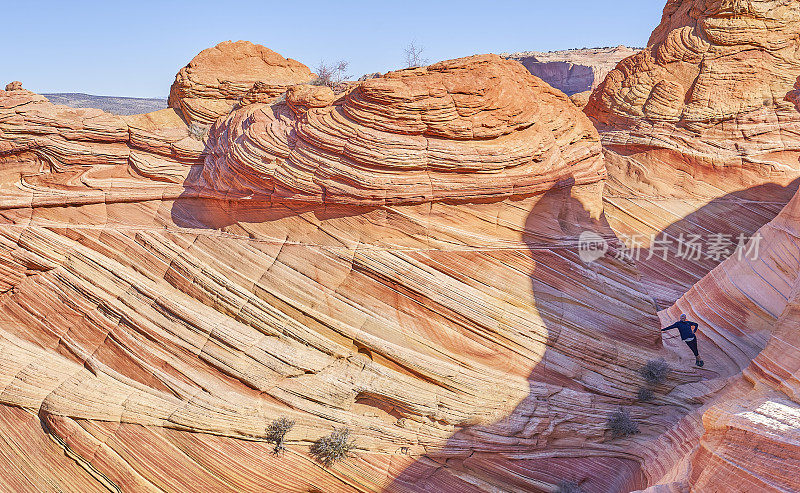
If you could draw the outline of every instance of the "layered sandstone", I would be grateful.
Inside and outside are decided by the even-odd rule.
[[[204,165],[179,160],[178,144],[192,135],[173,109],[123,118],[87,110],[64,109],[26,92],[4,92],[2,191],[0,330],[0,400],[6,421],[35,438],[36,450],[3,449],[10,463],[29,463],[37,450],[57,466],[31,478],[35,485],[65,483],[132,490],[195,489],[238,490],[410,491],[554,488],[561,481],[581,482],[587,491],[625,490],[645,485],[663,440],[680,436],[673,424],[692,407],[692,373],[677,369],[659,392],[658,405],[635,403],[639,368],[649,359],[666,356],[658,340],[656,311],[631,262],[611,257],[586,265],[576,251],[581,230],[590,229],[620,247],[601,209],[604,169],[596,132],[572,103],[513,62],[482,55],[365,81],[343,97],[314,86],[291,87],[283,104],[254,103],[235,110],[210,128]],[[342,424],[354,430],[356,456],[327,470],[310,460],[309,444]],[[282,415],[296,420],[284,457],[273,457],[264,441],[266,424]],[[643,425],[635,438],[614,438],[607,429],[608,415],[622,405]],[[80,468],[56,458],[61,447]]]
[[[800,118],[795,108],[784,100],[800,72],[800,59],[797,55],[800,30],[800,11],[796,1],[774,0],[713,2],[671,0],[665,8],[661,24],[655,29],[645,50],[621,62],[592,96],[586,111],[599,124],[610,167],[620,168],[623,175],[638,175],[638,193],[664,196],[713,197],[763,183],[786,183],[800,174]]]
[[[546,191],[562,180],[571,179],[577,185],[597,182],[605,177],[598,137],[589,120],[562,94],[528,73],[520,65],[491,54],[437,63],[428,67],[393,72],[383,77],[363,81],[338,100],[327,87],[301,86],[290,88],[284,105],[248,105],[232,112],[213,126],[208,143],[209,151],[200,186],[215,190],[223,197],[249,197],[276,202],[295,201],[375,206],[390,203],[409,203],[448,200],[497,199]]]
[[[250,101],[270,102],[281,95],[291,85],[306,83],[312,80],[313,74],[306,66],[295,60],[285,58],[263,46],[244,41],[227,41],[202,51],[178,72],[170,90],[168,105],[180,111],[188,123],[211,124],[219,117],[226,115],[246,94]]]
[[[505,54],[500,55],[505,58],[518,61],[534,75],[570,96],[575,94],[593,90],[604,81],[609,72],[614,69],[621,60],[636,53],[635,49],[623,46],[611,48],[588,48],[548,52],[524,52]]]
[[[798,198],[778,212],[795,192],[793,93],[768,109],[781,117],[766,127],[746,108],[732,117],[656,122],[614,103],[616,74],[595,93],[586,111],[600,124],[600,136],[577,105],[515,63],[490,54],[448,61],[353,83],[345,93],[272,76],[294,63],[249,45],[228,43],[178,74],[187,91],[171,109],[128,117],[58,106],[16,86],[0,96],[0,418],[10,432],[0,445],[1,481],[17,489],[157,491],[557,491],[559,484],[575,483],[585,492],[716,490],[777,491],[796,489],[798,406],[796,319]],[[743,52],[743,64],[754,52],[782,53],[779,25],[763,19],[792,19],[780,2],[725,3],[669,2],[651,49],[689,22],[711,46],[740,46],[758,21],[776,31]],[[651,240],[639,259],[626,254],[631,234],[669,238],[714,231],[763,236],[760,257],[676,259],[674,242],[664,261]],[[313,441],[344,425],[353,430],[355,455],[328,468],[313,461],[308,449]],[[657,332],[682,311],[701,323],[700,346],[708,366],[697,370],[682,342]],[[648,401],[639,398],[642,365],[663,357],[672,369]],[[274,456],[264,428],[279,416],[295,420],[284,455]],[[609,430],[608,417],[623,408],[639,426],[639,434],[620,438]],[[605,241],[605,254],[589,260],[579,246],[586,230]],[[246,73],[239,63],[263,69],[263,77],[224,85],[225,73]],[[625,73],[622,87],[679,70],[669,63],[644,75]],[[728,149],[723,130],[741,134]],[[698,149],[720,158],[706,162]],[[786,165],[769,175],[772,161]],[[741,159],[725,161],[734,147]]]
[[[797,389],[800,356],[797,326],[797,294],[800,283],[800,250],[797,243],[800,214],[800,194],[795,196],[773,220],[758,230],[758,238],[751,241],[701,279],[671,307],[661,314],[664,321],[673,320],[682,312],[700,324],[699,346],[710,367],[726,370],[731,376],[726,388],[702,410],[702,427],[696,430],[697,447],[682,460],[688,467],[658,480],[662,485],[650,489],[655,492],[661,488],[698,490],[753,491],[794,491],[797,487],[800,404]],[[744,370],[740,377],[737,369]]]

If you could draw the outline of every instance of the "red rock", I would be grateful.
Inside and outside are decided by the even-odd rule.
[[[718,197],[723,194],[769,182],[785,183],[800,175],[800,114],[784,99],[800,73],[799,40],[800,12],[794,2],[763,0],[748,2],[717,2],[712,5],[704,0],[668,1],[661,23],[654,31],[645,50],[622,61],[593,95],[585,111],[599,124],[609,167],[637,170],[640,193],[652,191],[661,196],[694,197]]]
[[[213,126],[209,141],[211,151],[204,168],[202,186],[228,197],[259,196],[262,200],[318,202],[370,205],[454,199],[461,200],[492,199],[543,192],[563,180],[572,179],[576,185],[598,182],[605,174],[595,129],[576,107],[562,94],[529,74],[521,65],[490,54],[437,63],[429,67],[393,72],[382,77],[364,81],[335,102],[330,89],[299,85],[290,89],[286,101],[294,113],[281,106],[244,106]]]
[[[208,124],[227,114],[245,95],[250,102],[268,102],[283,94],[289,86],[308,82],[314,77],[309,68],[293,59],[287,59],[263,46],[244,41],[227,41],[202,51],[187,65],[179,71],[170,90],[168,105],[180,111],[188,123],[195,122]]]

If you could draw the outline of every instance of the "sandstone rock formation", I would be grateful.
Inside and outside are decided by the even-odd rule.
[[[314,76],[304,64],[292,59],[287,59],[263,46],[244,41],[231,42],[227,41],[201,52],[186,66],[179,71],[170,90],[168,105],[182,113],[188,123],[197,122],[204,124],[213,123],[218,117],[226,115],[239,100],[247,94],[252,101],[256,93],[260,102],[268,102],[280,96],[289,86],[309,82]]]
[[[81,484],[130,490],[210,489],[247,491],[321,488],[325,491],[516,488],[548,488],[563,480],[584,481],[589,491],[623,490],[647,484],[643,466],[657,456],[660,436],[692,405],[681,392],[663,399],[665,408],[634,403],[638,367],[661,354],[655,308],[630,262],[610,258],[584,265],[576,250],[580,231],[590,228],[618,245],[602,214],[603,165],[596,132],[565,95],[550,88],[515,63],[481,55],[367,80],[337,100],[325,87],[290,87],[284,103],[246,105],[220,120],[209,131],[205,151],[173,109],[129,117],[60,107],[24,90],[0,93],[2,154],[0,346],[1,403],[6,422],[36,437],[36,449],[3,448],[9,464],[49,461],[58,466],[32,477],[33,484]],[[313,440],[344,424],[354,430],[356,457],[325,470],[311,461],[307,450]],[[297,420],[284,457],[273,457],[264,441],[266,424],[281,415]],[[645,424],[640,439],[612,438],[606,428],[607,415],[622,405]],[[691,373],[676,370],[664,391],[693,381]],[[61,447],[78,466],[59,458]]]
[[[0,420],[8,432],[0,444],[0,481],[15,490],[114,491],[558,491],[559,485],[576,484],[585,492],[668,491],[789,491],[797,488],[798,370],[796,323],[799,197],[784,206],[797,191],[794,93],[778,94],[766,110],[715,100],[713,108],[736,108],[732,117],[691,119],[685,107],[677,121],[650,120],[622,90],[679,75],[697,65],[698,75],[727,57],[729,47],[749,46],[736,60],[773,55],[791,73],[793,61],[781,43],[793,44],[786,2],[712,3],[670,0],[649,49],[625,61],[593,95],[585,110],[600,126],[600,135],[574,101],[529,73],[521,64],[489,54],[453,60],[352,83],[343,94],[305,83],[312,74],[297,63],[249,43],[225,43],[203,53],[177,75],[170,109],[126,117],[56,105],[18,86],[0,93]],[[760,257],[678,258],[674,240],[663,260],[656,239],[714,233],[754,235],[764,236]],[[313,441],[344,425],[352,430],[356,452],[343,462],[322,468],[308,452]],[[705,369],[692,368],[684,344],[657,331],[682,311],[700,322]],[[698,35],[721,57],[647,65],[676,29],[690,41],[666,46],[688,50]],[[283,455],[273,455],[265,427],[280,416],[295,420]],[[663,381],[649,386],[638,372],[646,362],[663,358],[672,369]],[[618,437],[608,426],[611,414],[622,409],[638,426],[639,434]],[[634,235],[646,238],[641,258],[630,255]],[[760,25],[771,28],[762,42],[745,42]],[[586,234],[604,248],[587,258]],[[782,86],[768,67],[761,83]]]
[[[592,96],[586,111],[600,126],[609,168],[621,168],[620,175],[637,175],[641,194],[687,197],[714,197],[762,183],[785,183],[800,175],[800,119],[795,108],[784,100],[800,73],[799,41],[800,11],[795,1],[772,0],[708,2],[704,0],[672,1],[666,4],[661,24],[655,29],[645,50],[621,62]]]
[[[623,46],[612,48],[587,48],[571,50],[548,52],[523,52],[500,55],[505,58],[518,61],[534,75],[540,78],[552,86],[570,95],[593,90],[603,81],[611,70],[623,59],[636,53],[635,49]]]
[[[423,68],[404,70],[362,82],[337,101],[328,87],[296,86],[287,91],[287,106],[250,105],[236,110],[213,126],[201,187],[217,190],[222,197],[250,197],[261,200],[351,204],[368,206],[445,200],[492,199],[543,192],[568,177],[578,186],[603,180],[605,172],[595,131],[587,119],[565,97],[525,71],[520,65],[490,54],[442,62]]]
[[[84,109],[52,104],[44,97],[23,89],[0,92],[0,156],[39,163],[40,170],[67,171],[73,166],[128,165],[132,172],[179,184],[183,182],[192,164],[199,164],[204,154],[204,143],[190,136],[188,127],[174,110],[167,109],[143,115],[123,116],[109,114],[97,109]],[[20,190],[8,190],[5,200],[18,195]],[[101,199],[107,191],[98,189],[95,194]]]
[[[759,230],[760,240],[751,240],[740,255],[731,256],[693,286],[677,303],[662,314],[665,320],[675,319],[679,313],[686,313],[701,324],[700,347],[715,368],[726,368],[725,372],[731,375],[725,389],[702,410],[702,429],[697,429],[699,447],[683,459],[688,466],[682,473],[660,479],[664,487],[705,491],[792,491],[797,489],[798,452],[797,431],[800,427],[800,404],[797,386],[800,356],[796,312],[796,298],[800,277],[800,250],[797,243],[800,214],[800,194],[797,194],[774,219]],[[744,369],[742,376],[738,376],[738,369]]]

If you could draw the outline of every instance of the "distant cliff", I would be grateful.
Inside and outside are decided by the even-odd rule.
[[[43,94],[49,101],[55,104],[60,104],[76,108],[98,108],[109,113],[121,115],[127,115],[142,114],[166,108],[167,104],[166,98],[140,98],[92,95],[80,93],[51,93],[49,94]]]
[[[519,61],[533,74],[568,95],[593,90],[621,60],[636,53],[636,49],[623,46],[612,48],[590,48],[549,52],[533,52],[507,53],[501,54],[502,57]]]

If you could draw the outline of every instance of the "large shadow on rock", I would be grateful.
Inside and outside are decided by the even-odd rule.
[[[523,240],[529,263],[530,290],[532,294],[531,317],[539,319],[547,342],[538,360],[529,362],[528,392],[506,417],[492,423],[462,425],[446,443],[406,467],[386,489],[393,492],[551,491],[562,482],[578,483],[584,492],[624,492],[647,486],[641,462],[642,443],[656,438],[699,403],[669,404],[640,404],[635,400],[640,381],[637,371],[646,360],[664,356],[657,312],[720,262],[712,261],[678,265],[653,258],[636,261],[614,258],[622,245],[605,215],[592,215],[589,199],[581,200],[586,190],[565,182],[540,196],[527,215]],[[172,219],[177,226],[222,230],[241,223],[262,224],[311,212],[318,220],[363,214],[370,208],[273,204],[266,200],[211,200],[198,193],[200,166],[185,182],[186,193],[172,205]],[[716,199],[657,232],[673,236],[718,231],[751,234],[774,217],[797,188],[797,180],[788,187],[765,185]],[[624,406],[640,424],[642,434],[630,439],[612,438],[607,429],[608,415]],[[589,263],[579,255],[580,233],[589,231],[606,240],[610,250],[603,256]],[[696,372],[683,372],[672,380],[672,386],[700,379]],[[671,283],[680,285],[674,292],[662,294]],[[477,250],[474,255],[491,255]]]
[[[464,425],[439,449],[429,452],[399,474],[386,490],[390,492],[555,491],[562,482],[576,483],[586,493],[624,492],[647,487],[641,460],[642,444],[657,438],[700,403],[696,402],[677,405],[662,402],[646,404],[636,400],[637,386],[642,384],[637,371],[646,360],[665,356],[657,313],[659,307],[653,296],[654,287],[667,285],[672,277],[685,284],[676,289],[684,291],[721,261],[710,260],[688,265],[648,259],[649,249],[643,249],[641,262],[617,257],[624,248],[604,214],[594,218],[579,198],[580,190],[568,183],[545,193],[528,214],[524,240],[532,260],[531,285],[534,301],[530,317],[540,317],[548,340],[541,360],[535,363],[528,378],[530,393],[502,420],[486,425]],[[785,187],[771,183],[721,197],[659,231],[657,235],[704,234],[717,231],[750,235],[772,219],[795,193],[800,179]],[[639,423],[642,434],[624,440],[611,436],[606,422],[610,412],[624,406]],[[587,263],[579,253],[580,236],[587,230],[606,240],[609,249],[603,257]],[[680,368],[671,386],[700,380],[701,372]],[[703,378],[723,376],[703,369]],[[706,348],[708,356],[718,349]]]
[[[524,240],[531,259],[532,270],[530,277],[535,306],[531,306],[531,317],[539,317],[548,339],[543,354],[528,376],[529,394],[503,420],[487,425],[465,426],[454,434],[441,449],[430,453],[403,471],[386,490],[394,492],[451,491],[553,491],[562,482],[578,483],[585,492],[626,492],[644,485],[640,464],[625,451],[625,440],[611,440],[603,428],[611,409],[632,404],[631,391],[622,380],[631,379],[638,363],[620,355],[620,345],[642,348],[646,354],[655,354],[660,348],[659,334],[652,329],[658,326],[655,305],[637,283],[634,263],[613,260],[613,254],[585,263],[579,256],[580,234],[588,230],[607,240],[612,252],[620,245],[604,216],[593,217],[578,197],[581,191],[567,183],[542,195],[528,215]]]
[[[611,197],[606,200],[606,210],[610,222],[629,245],[643,244],[636,260],[644,285],[661,309],[667,308],[724,259],[727,255],[715,258],[707,256],[710,237],[716,234],[726,235],[734,245],[729,245],[730,253],[734,252],[739,235],[749,238],[761,227],[771,221],[797,192],[800,179],[796,179],[784,187],[774,183],[763,184],[722,196],[685,215],[679,214],[680,209],[658,210],[658,202],[646,199]],[[702,244],[706,249],[700,259],[693,259],[684,251],[679,251],[678,244],[681,238],[688,240],[696,235],[702,237]],[[653,235],[663,243],[651,246],[651,238],[646,233],[635,239],[635,231],[646,231],[656,215],[667,217],[678,214],[677,218],[666,227],[651,230]],[[665,207],[673,206],[681,199],[663,199]],[[668,246],[665,260],[664,246]]]

